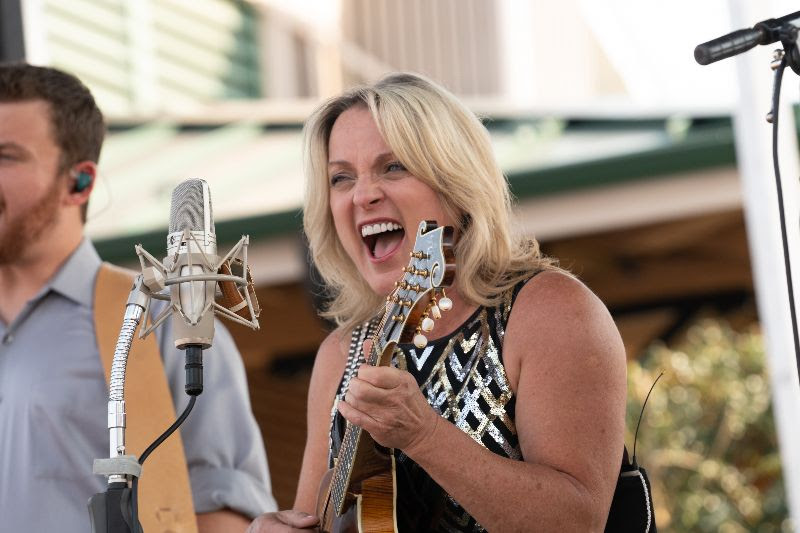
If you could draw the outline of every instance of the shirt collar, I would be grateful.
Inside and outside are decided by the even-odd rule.
[[[45,290],[50,289],[87,307],[93,307],[94,284],[97,272],[102,262],[94,247],[88,238],[84,237],[80,244],[51,279]]]

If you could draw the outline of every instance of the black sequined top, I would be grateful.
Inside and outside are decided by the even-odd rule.
[[[506,291],[497,307],[480,307],[463,325],[450,335],[429,342],[425,348],[419,349],[412,344],[400,344],[395,350],[392,364],[413,374],[430,405],[444,418],[454,424],[480,444],[496,454],[518,460],[522,459],[514,422],[515,399],[503,366],[502,349],[505,330],[513,303],[525,281]],[[419,466],[399,450],[395,450],[397,487],[397,519],[400,532],[481,532],[485,530]],[[353,332],[349,359],[336,397],[337,401],[345,395],[349,382],[360,364],[364,362],[362,350],[364,340],[372,335],[375,325],[373,321],[356,328]],[[338,452],[345,430],[345,421],[338,411],[334,402],[330,446],[330,467]]]

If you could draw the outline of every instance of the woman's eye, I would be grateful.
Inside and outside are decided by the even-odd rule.
[[[336,174],[330,177],[330,184],[331,186],[335,186],[340,183],[341,183],[347,179],[347,176],[342,174]]]
[[[392,162],[387,165],[386,170],[387,172],[406,171],[406,168],[399,162]]]

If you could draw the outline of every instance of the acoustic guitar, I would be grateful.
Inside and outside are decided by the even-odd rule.
[[[397,531],[395,466],[393,450],[378,446],[366,431],[348,422],[334,467],[323,476],[317,504],[317,514],[321,519],[320,530],[325,533],[363,532],[376,533],[393,533]],[[379,323],[366,362],[373,365],[389,366],[396,343],[413,343],[422,349],[428,342],[423,334],[433,329],[433,319],[441,318],[441,311],[448,311],[453,306],[443,289],[451,284],[455,274],[455,261],[453,251],[453,228],[448,226],[440,227],[433,221],[424,221],[419,224],[409,266],[404,267],[402,279],[395,283],[395,289],[386,298],[385,310]]]

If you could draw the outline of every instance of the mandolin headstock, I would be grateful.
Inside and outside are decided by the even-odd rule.
[[[418,228],[414,245],[408,265],[403,268],[402,278],[395,283],[395,289],[386,297],[386,308],[378,329],[375,346],[381,348],[377,353],[382,353],[384,348],[391,343],[403,343],[412,342],[421,349],[428,342],[424,334],[433,330],[435,319],[441,318],[441,311],[448,311],[452,306],[451,300],[446,296],[444,289],[452,284],[455,274],[455,260],[453,250],[453,228],[449,226],[438,226],[435,221],[422,221]]]

